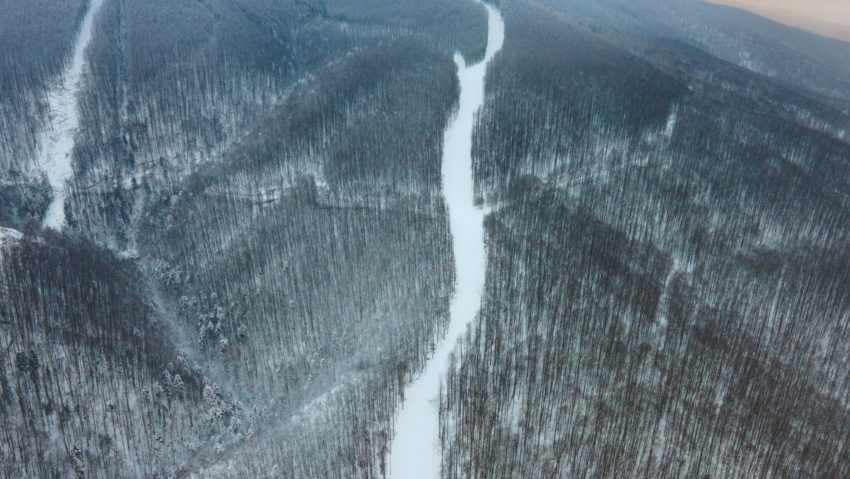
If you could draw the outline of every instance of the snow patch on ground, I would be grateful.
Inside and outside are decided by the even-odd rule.
[[[678,117],[678,113],[675,107],[671,112],[668,118],[665,128],[664,136],[668,141],[672,139],[677,125]]]
[[[440,477],[440,460],[438,396],[443,383],[443,375],[449,370],[452,351],[478,313],[485,279],[486,255],[484,240],[484,211],[474,205],[474,187],[472,173],[472,137],[477,113],[484,103],[484,90],[487,65],[501,48],[504,41],[504,23],[498,10],[485,4],[489,19],[488,44],[484,60],[478,64],[467,66],[460,54],[455,57],[461,89],[457,116],[450,123],[445,133],[442,169],[443,191],[449,212],[456,271],[456,289],[450,308],[450,323],[445,340],[440,344],[427,364],[423,375],[407,387],[404,396],[405,400],[395,422],[395,435],[390,450],[390,477],[403,479],[432,478]]]
[[[40,166],[52,187],[54,194],[43,221],[43,227],[58,230],[63,229],[66,221],[64,208],[66,197],[66,183],[73,176],[72,155],[74,147],[74,135],[80,123],[78,99],[84,69],[86,65],[85,51],[93,36],[94,17],[105,0],[91,0],[76,40],[72,57],[57,85],[48,92],[49,128],[42,133]]]

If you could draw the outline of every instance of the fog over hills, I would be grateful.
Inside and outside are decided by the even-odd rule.
[[[0,477],[147,478],[847,478],[850,471],[850,44],[703,0],[0,0],[0,471]]]
[[[818,0],[812,1],[792,0],[710,0],[714,3],[728,5],[749,10],[785,24],[809,30],[819,34],[836,38],[846,41],[850,41],[850,4],[841,0]]]

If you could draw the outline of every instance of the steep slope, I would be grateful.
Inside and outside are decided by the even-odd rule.
[[[477,316],[486,274],[486,258],[483,223],[485,214],[481,208],[475,206],[472,167],[472,135],[476,117],[484,101],[484,82],[488,65],[501,48],[504,40],[504,24],[496,8],[488,6],[489,20],[488,44],[484,58],[480,63],[467,66],[460,55],[456,56],[460,94],[458,112],[447,127],[444,139],[442,170],[443,193],[448,207],[454,259],[456,283],[449,312],[450,318],[446,336],[429,358],[423,374],[405,388],[404,401],[394,426],[395,432],[391,446],[390,471],[393,478],[432,478],[440,476],[439,421],[438,396],[456,344]]]
[[[0,58],[0,87],[3,97],[0,107],[0,176],[2,181],[27,179],[37,171],[36,156],[38,148],[38,132],[47,124],[47,91],[56,84],[73,50],[74,40],[86,11],[87,2],[83,0],[36,0],[29,2],[18,2],[14,0],[3,0],[0,4],[3,26],[0,32],[0,51],[5,52]],[[27,44],[26,50],[20,47]]]
[[[477,5],[454,7],[458,23],[469,26],[456,39],[436,37],[447,27],[430,16],[443,14],[437,7],[410,3],[350,19],[343,7],[323,2],[155,2],[142,5],[118,0],[104,4],[89,53],[92,77],[81,99],[82,115],[74,156],[75,176],[68,203],[69,234],[89,238],[134,261],[156,314],[162,317],[179,351],[196,359],[199,366],[233,402],[243,423],[230,442],[210,436],[185,456],[186,470],[202,476],[244,477],[245,471],[272,476],[283,467],[300,477],[380,477],[383,473],[391,419],[402,386],[419,370],[432,343],[445,329],[452,273],[447,218],[440,191],[441,136],[458,94],[449,44],[457,42],[473,58],[486,37],[485,9]]]
[[[109,0],[87,17],[96,2],[42,0],[6,5],[0,0],[0,89],[0,418],[0,477],[365,477],[434,472],[434,447],[422,467],[390,456],[393,437],[423,451],[439,436],[442,477],[847,477],[850,436],[850,250],[849,47],[698,0],[500,0],[506,43],[496,56],[484,5],[468,0]],[[75,37],[86,17],[94,21],[79,90],[58,90],[79,115],[71,152],[63,233],[39,230],[53,189],[37,166],[40,135],[49,130],[50,92],[73,59]],[[433,432],[423,435],[395,413],[404,405]],[[481,311],[476,315],[483,258],[487,260]],[[458,138],[445,131],[457,111]]]
[[[62,84],[62,73],[73,52],[74,40],[86,11],[86,2],[82,0],[36,0],[29,2],[19,2],[15,0],[2,0],[0,4],[0,21],[4,27],[0,31],[0,83],[0,196],[0,225],[18,228],[29,222],[41,222],[52,195],[51,186],[43,176],[39,156],[42,138],[50,123],[48,92]]]
[[[847,264],[850,217],[848,162],[850,148],[841,132],[847,118],[786,78],[770,78],[730,64],[676,38],[637,36],[610,28],[588,28],[581,11],[550,11],[532,2],[502,2],[507,26],[505,49],[488,78],[488,99],[477,130],[475,157],[481,196],[495,211],[488,219],[488,276],[481,325],[469,335],[442,399],[443,467],[447,477],[842,477],[848,474],[847,433],[850,422],[850,386],[844,373],[850,357],[846,339],[850,325]],[[568,52],[556,57],[543,51]]]
[[[209,448],[212,440],[225,444],[242,431],[238,409],[188,357],[178,351],[169,339],[168,329],[147,302],[134,266],[117,261],[106,250],[49,234],[41,237],[19,236],[12,242],[4,240],[0,266],[0,326],[2,357],[0,364],[0,413],[4,425],[0,443],[0,476],[6,478],[29,477],[143,477],[175,475],[192,453]]]
[[[53,191],[53,196],[46,212],[43,224],[45,228],[60,230],[65,227],[65,216],[66,184],[73,174],[72,156],[74,148],[74,135],[80,125],[78,98],[82,89],[83,76],[86,65],[86,50],[92,40],[95,20],[104,0],[91,0],[88,6],[75,41],[71,60],[61,75],[60,81],[47,92],[49,127],[42,133],[40,165]]]

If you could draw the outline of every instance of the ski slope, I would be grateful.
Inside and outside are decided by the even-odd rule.
[[[80,119],[78,100],[83,73],[86,65],[85,51],[93,37],[94,18],[105,0],[91,0],[75,42],[72,58],[55,87],[48,92],[49,126],[42,136],[40,166],[47,178],[53,190],[53,197],[49,205],[43,221],[43,227],[61,231],[66,224],[65,207],[67,181],[73,176],[72,156],[74,145],[74,134],[79,126]]]
[[[472,171],[472,138],[476,114],[485,101],[484,89],[487,66],[502,46],[504,39],[504,24],[499,11],[485,4],[488,12],[488,43],[484,60],[468,67],[460,55],[455,57],[460,85],[459,113],[449,124],[445,133],[442,166],[443,193],[448,207],[453,244],[457,283],[450,310],[450,322],[447,335],[427,363],[424,373],[405,389],[405,401],[397,417],[394,437],[390,451],[390,477],[398,479],[437,478],[440,474],[439,415],[437,400],[444,375],[449,368],[451,353],[479,311],[485,279],[486,255],[484,240],[484,211],[474,206],[474,189]]]

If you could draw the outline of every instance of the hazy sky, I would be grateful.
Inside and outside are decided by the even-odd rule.
[[[747,9],[777,21],[845,40],[850,41],[850,0],[708,0],[714,3],[725,4]]]

